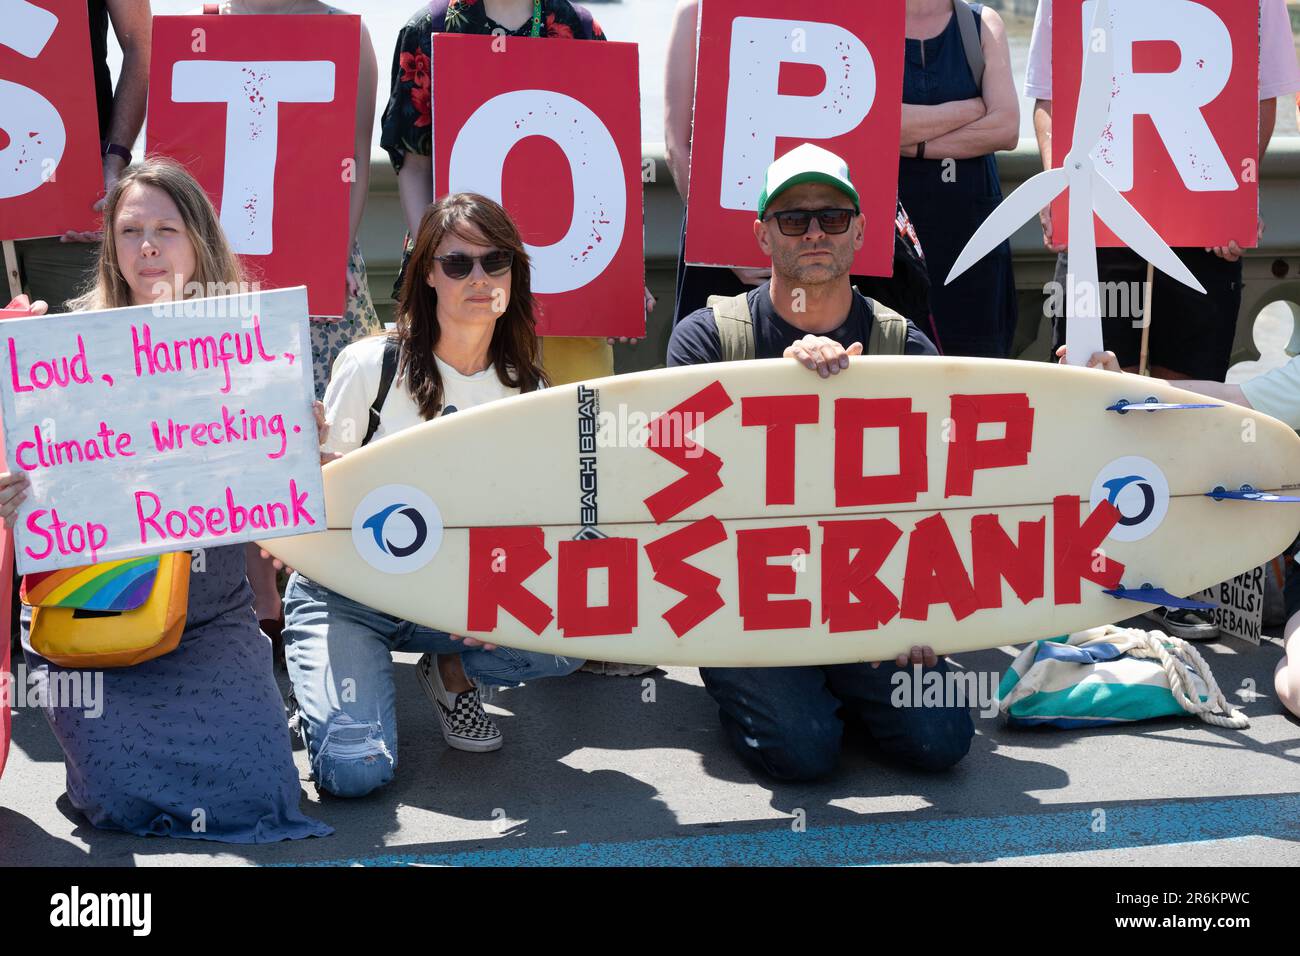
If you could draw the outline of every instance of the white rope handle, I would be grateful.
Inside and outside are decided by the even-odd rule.
[[[1126,652],[1134,657],[1155,659],[1159,661],[1168,679],[1174,698],[1184,710],[1210,724],[1231,729],[1243,729],[1249,726],[1249,718],[1229,703],[1217,684],[1207,663],[1197,650],[1184,640],[1158,631],[1132,630],[1128,632],[1137,642]],[[1208,701],[1200,701],[1188,669],[1189,663],[1208,689]]]

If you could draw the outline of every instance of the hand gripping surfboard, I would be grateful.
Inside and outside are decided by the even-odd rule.
[[[824,381],[792,360],[767,360],[651,371],[559,387],[458,412],[373,443],[324,468],[328,531],[261,543],[306,576],[355,600],[417,623],[522,649],[599,659],[678,665],[773,666],[889,659],[917,643],[942,653],[1025,642],[1127,618],[1148,608],[1141,595],[1194,593],[1280,554],[1300,530],[1300,507],[1270,498],[1300,488],[1300,437],[1277,420],[1236,405],[1216,405],[1158,380],[1038,363],[973,359],[871,357]],[[1113,410],[1136,404],[1203,406],[1175,411]]]

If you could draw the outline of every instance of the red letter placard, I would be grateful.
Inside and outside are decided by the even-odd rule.
[[[432,75],[435,197],[463,191],[477,192],[501,202],[518,226],[532,261],[532,290],[541,306],[538,333],[563,336],[644,336],[644,254],[638,64],[636,44],[532,39],[436,34],[433,39]]]
[[[1105,175],[1170,246],[1219,246],[1235,239],[1243,248],[1256,246],[1258,195],[1259,4],[1240,0],[1143,0],[1111,3],[1115,74],[1109,125],[1095,154]],[[1096,5],[1078,0],[1055,0],[1052,43],[1053,65],[1053,161],[1059,167],[1071,148],[1085,43]],[[1052,204],[1056,241],[1068,242],[1068,196],[1063,194]],[[1125,245],[1097,221],[1097,246]]]
[[[307,285],[311,315],[342,316],[346,300],[350,190],[354,174],[360,20],[359,16],[262,16],[255,20],[223,16],[154,17],[148,125],[148,152],[165,154],[186,165],[217,206],[226,235],[249,271],[248,279],[268,288]]]
[[[768,265],[751,232],[767,165],[800,144],[811,141],[842,157],[848,164],[866,219],[866,239],[853,264],[854,274],[889,275],[892,271],[897,183],[897,167],[882,161],[882,144],[895,144],[900,136],[905,13],[903,0],[828,0],[812,5],[773,0],[705,0],[701,6],[688,205],[686,260],[693,264],[756,267]]]
[[[100,216],[91,208],[104,190],[86,5],[83,0],[15,0],[6,4],[0,22],[0,241],[59,235],[67,231],[90,231],[98,228]]]

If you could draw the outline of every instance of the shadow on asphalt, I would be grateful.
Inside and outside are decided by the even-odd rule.
[[[1144,746],[1176,744],[1253,752],[1293,766],[1300,758],[1294,717],[1280,739],[1264,740],[1183,718],[1088,731],[1015,730],[995,718],[978,718],[971,752],[954,770],[933,775],[894,766],[875,755],[869,738],[849,727],[838,772],[816,783],[787,784],[756,776],[725,744],[713,702],[702,688],[657,671],[653,675],[654,702],[646,702],[644,678],[606,678],[584,674],[496,692],[490,703],[505,710],[494,715],[508,742],[500,752],[483,755],[448,750],[408,663],[397,666],[399,765],[392,784],[358,801],[316,796],[304,802],[304,811],[335,826],[335,837],[253,846],[141,838],[93,829],[59,796],[58,809],[74,823],[76,844],[54,837],[19,813],[0,807],[0,846],[22,847],[25,861],[47,866],[132,865],[136,856],[194,857],[271,864],[407,862],[414,858],[489,857],[591,844],[596,847],[645,841],[728,835],[744,840],[790,832],[789,819],[726,819],[725,809],[717,822],[681,824],[655,786],[620,770],[575,768],[579,750],[650,752],[677,751],[690,773],[708,777],[703,796],[735,797],[734,786],[757,791],[784,818],[803,813],[811,830],[963,822],[975,826],[998,817],[1090,812],[1110,806],[1130,811],[1142,805],[1142,791],[1128,792],[1116,781],[1116,801],[1048,802],[1040,796],[1067,788],[1072,777],[1049,752],[1111,737],[1141,738]],[[1272,692],[1272,672],[1281,652],[1277,642],[1255,649],[1232,640],[1205,654],[1224,693],[1252,719],[1275,715],[1282,711]],[[61,755],[39,711],[15,711],[14,742],[33,762],[60,761]],[[874,862],[970,862],[995,858],[1002,852],[974,841],[968,849],[910,849],[906,858],[882,857]],[[1011,661],[1004,652],[986,651],[957,656],[965,669],[1002,673]],[[1226,798],[1191,796],[1179,805],[1213,804]],[[1249,701],[1236,693],[1252,681],[1258,697]],[[389,845],[401,829],[400,847]],[[1025,759],[1026,750],[1044,758]]]

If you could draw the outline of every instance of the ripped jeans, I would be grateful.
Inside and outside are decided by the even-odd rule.
[[[508,686],[541,678],[567,675],[582,665],[582,660],[500,647],[492,651],[466,647],[442,632],[408,622],[355,602],[295,572],[290,578],[284,598],[285,622],[283,637],[287,667],[299,708],[313,776],[324,790],[341,797],[363,796],[392,780],[397,761],[396,705],[392,651],[460,654],[465,673],[480,683]]]

